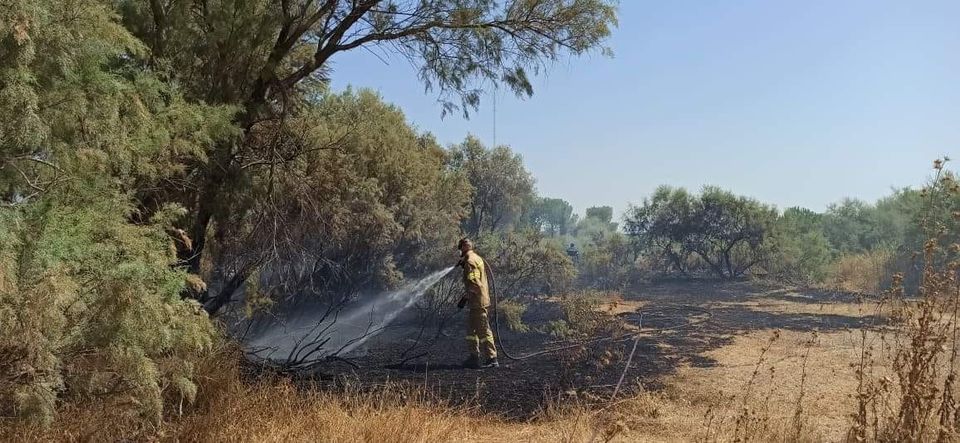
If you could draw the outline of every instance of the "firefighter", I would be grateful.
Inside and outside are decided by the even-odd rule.
[[[468,238],[464,238],[459,241],[458,245],[461,255],[461,259],[458,265],[462,267],[465,292],[458,304],[458,308],[469,307],[466,338],[471,356],[464,362],[464,366],[472,369],[499,367],[493,334],[489,325],[488,314],[490,299],[485,262],[473,249],[473,244]]]

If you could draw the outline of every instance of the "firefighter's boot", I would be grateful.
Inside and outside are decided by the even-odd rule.
[[[482,366],[482,368],[497,368],[500,366],[497,357],[494,357],[487,359],[485,363]]]

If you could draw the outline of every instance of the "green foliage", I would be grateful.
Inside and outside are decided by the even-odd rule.
[[[539,232],[526,230],[501,233],[491,233],[479,238],[477,250],[489,263],[494,274],[496,288],[502,299],[534,295],[562,293],[570,288],[576,277],[576,270],[570,258],[556,245],[545,240]]]
[[[4,389],[0,393],[14,413],[47,421],[52,418],[57,395],[64,391],[74,398],[95,396],[133,414],[132,418],[142,418],[154,423],[160,419],[164,388],[176,389],[178,396],[191,401],[194,393],[192,363],[202,351],[209,349],[215,334],[211,323],[197,304],[180,299],[185,275],[170,268],[175,259],[165,233],[159,225],[130,225],[123,206],[130,207],[122,198],[92,200],[80,208],[47,196],[45,202],[6,214],[1,227],[11,235],[3,245],[3,283],[0,289],[0,310],[5,311],[0,326],[0,352],[13,359],[5,359]]]
[[[907,189],[896,191],[893,195],[880,200],[874,205],[857,200],[846,199],[839,203],[831,205],[823,217],[823,231],[830,242],[834,251],[839,254],[848,253],[861,253],[881,247],[894,247],[903,242],[905,236],[914,224],[914,218],[919,208],[919,192]]]
[[[711,187],[706,187],[700,195],[692,195],[685,190],[661,186],[639,206],[631,207],[625,218],[625,229],[644,264],[662,272],[676,272],[686,275],[704,268],[719,276],[734,277],[751,272],[757,275],[768,274],[785,281],[798,284],[816,284],[828,281],[853,281],[858,268],[875,280],[895,269],[905,271],[905,287],[914,286],[919,276],[914,262],[915,252],[922,250],[924,234],[915,227],[921,225],[921,193],[910,189],[899,190],[873,204],[848,199],[832,206],[823,214],[801,208],[789,208],[779,215],[770,206]],[[943,208],[937,217],[944,221],[940,226],[950,226],[951,209]],[[859,281],[855,286],[875,288],[877,283],[872,286]],[[896,251],[894,263],[888,260],[890,251]],[[876,270],[890,265],[884,272]],[[949,173],[944,176],[949,183]]]
[[[903,239],[886,247],[894,252],[891,265],[887,270],[884,285],[889,284],[889,273],[898,272],[902,274],[902,286],[905,291],[912,293],[918,290],[922,283],[924,258],[933,266],[944,266],[960,257],[960,249],[952,247],[946,248],[937,248],[934,254],[925,257],[929,243],[932,238],[946,245],[960,244],[960,190],[955,173],[946,169],[948,159],[935,161],[934,168],[936,174],[921,191],[904,190],[878,202],[877,208],[884,208],[901,228]],[[903,225],[903,219],[908,219],[907,225]]]
[[[544,332],[559,339],[566,339],[574,337],[574,331],[566,320],[560,319],[551,320],[546,323],[543,328]]]
[[[216,337],[212,324],[196,304],[180,298],[186,275],[172,268],[176,260],[165,230],[178,211],[168,205],[146,220],[134,207],[130,195],[171,168],[170,158],[194,155],[220,135],[230,132],[226,109],[185,104],[175,89],[138,70],[131,57],[143,52],[143,47],[118,24],[108,6],[98,1],[38,1],[7,3],[0,12],[0,112],[9,117],[0,121],[0,304],[0,401],[4,414],[50,423],[55,418],[59,398],[94,399],[110,406],[111,411],[134,422],[159,422],[165,397],[191,400],[194,393],[192,362]]]
[[[573,208],[571,204],[563,199],[538,197],[525,209],[528,222],[531,226],[541,230],[551,237],[567,235],[569,232],[573,231],[579,218],[573,212]]]
[[[620,289],[628,283],[634,271],[635,254],[627,236],[619,232],[609,232],[605,234],[593,236],[590,241],[582,250],[578,265],[578,275],[581,286],[604,290]]]
[[[233,262],[270,261],[262,274],[273,278],[270,282],[283,287],[282,295],[289,295],[322,285],[324,290],[388,288],[400,283],[407,274],[421,275],[451,262],[459,226],[471,188],[460,174],[447,170],[444,163],[447,155],[431,137],[419,134],[407,123],[401,111],[370,91],[348,91],[338,94],[326,94],[319,98],[313,110],[289,122],[283,145],[295,146],[298,154],[283,165],[283,173],[279,175],[269,163],[252,167],[251,199],[245,217],[232,220],[239,229],[234,240],[226,243],[220,255]],[[306,272],[302,263],[322,263]]]
[[[777,221],[773,240],[776,245],[776,252],[765,265],[768,271],[779,278],[793,283],[810,284],[821,282],[826,278],[832,259],[832,255],[829,242],[823,232],[822,225],[822,215],[803,208],[790,208],[785,210]]]
[[[519,223],[523,205],[533,199],[533,181],[519,157],[504,146],[486,150],[474,138],[449,151],[408,125],[401,112],[370,92],[331,94],[324,89],[333,54],[382,44],[419,65],[422,82],[438,91],[444,111],[477,106],[483,82],[503,83],[522,96],[532,94],[528,73],[536,74],[545,61],[600,48],[616,21],[614,3],[602,0],[490,1],[371,1],[305,0],[277,1],[10,0],[0,11],[0,194],[0,413],[51,422],[61,401],[100,401],[116,418],[142,424],[161,420],[165,400],[190,401],[196,393],[192,362],[216,339],[215,329],[193,296],[214,313],[247,283],[249,308],[271,305],[271,297],[393,286],[409,274],[420,274],[449,263],[461,219],[472,220],[475,234],[495,232]],[[569,259],[536,234],[510,233],[495,242],[518,294],[568,286],[574,275]]]
[[[685,275],[689,272],[693,253],[690,236],[695,197],[682,188],[673,188],[660,185],[651,197],[645,199],[642,205],[629,208],[624,220],[626,230],[636,250],[642,253],[652,264],[655,270],[666,271],[673,270]]]
[[[610,316],[600,310],[601,301],[609,298],[608,294],[590,291],[582,291],[563,296],[559,302],[562,315],[561,319],[549,322],[546,326],[546,331],[552,335],[562,338],[585,337],[593,337],[613,334],[616,329],[616,321]]]
[[[482,92],[478,85],[503,84],[521,96],[533,93],[528,74],[537,74],[545,61],[599,49],[616,21],[614,4],[605,0],[491,1],[348,1],[336,0],[245,1],[213,0],[203,2],[113,0],[125,26],[148,48],[131,57],[138,67],[147,66],[181,88],[188,102],[227,105],[233,110],[232,123],[242,131],[234,137],[222,137],[193,155],[180,155],[167,176],[139,189],[136,196],[141,210],[147,216],[174,202],[188,209],[176,226],[190,242],[182,242],[177,252],[186,269],[209,280],[217,292],[197,294],[207,310],[214,313],[227,304],[249,276],[279,254],[263,254],[268,244],[296,246],[299,251],[312,251],[316,244],[302,244],[275,225],[269,234],[252,235],[253,227],[328,210],[314,207],[322,194],[295,192],[283,202],[274,201],[282,181],[303,177],[304,169],[323,164],[306,162],[306,158],[329,160],[313,153],[358,143],[349,128],[375,126],[367,122],[384,115],[351,114],[354,120],[324,120],[331,111],[324,89],[332,70],[330,60],[338,54],[378,46],[418,65],[422,82],[437,91],[444,112],[476,107]],[[429,223],[397,221],[397,211],[414,210],[415,198],[405,203],[378,201],[381,184],[372,180],[387,171],[365,167],[351,172],[350,183],[366,180],[359,188],[334,191],[346,200],[331,200],[323,204],[353,206],[348,212],[364,214],[356,227],[345,227],[366,236],[360,246],[378,244],[351,258],[376,261],[376,277],[357,279],[339,274],[337,252],[328,250],[296,260],[285,257],[279,274],[299,274],[293,267],[320,269],[324,278],[353,286],[396,281],[409,269],[389,269],[399,261],[413,260],[430,244]],[[518,207],[512,196],[527,200],[522,189],[507,189],[508,201],[497,200],[478,217],[474,233],[514,223]],[[412,228],[403,248],[392,245],[401,228]],[[494,165],[511,161],[512,153],[493,149]],[[401,186],[400,190],[387,188],[385,199],[413,192]],[[389,143],[390,134],[364,135],[368,144],[374,137]],[[323,243],[324,248],[345,250],[352,244]],[[459,195],[459,188],[440,186],[439,190]],[[264,274],[273,281],[280,279],[275,269]],[[337,166],[357,166],[344,158]],[[351,140],[330,138],[337,133]]]
[[[613,217],[613,208],[609,206],[601,206],[597,207],[590,207],[586,209],[586,219],[595,219],[605,223],[612,223]]]
[[[389,1],[291,0],[282,2],[263,0],[245,1],[209,0],[202,3],[131,0],[115,0],[128,28],[152,49],[152,63],[166,70],[186,86],[192,96],[213,103],[250,104],[248,111],[263,113],[269,104],[295,97],[301,84],[322,81],[331,73],[330,59],[339,53],[378,46],[414,62],[426,87],[436,89],[446,111],[477,106],[481,92],[476,86],[488,81],[505,85],[519,95],[530,95],[533,89],[527,74],[539,74],[544,61],[557,59],[565,54],[583,54],[596,49],[606,52],[602,45],[616,23],[615,2],[600,0],[556,0],[491,2],[487,0]]]
[[[534,180],[523,164],[522,157],[503,145],[488,150],[477,138],[470,136],[462,143],[452,147],[449,151],[448,165],[451,170],[466,177],[473,191],[468,215],[462,222],[463,231],[475,237],[490,232],[506,229],[518,222],[525,203],[534,200]]]
[[[924,219],[931,213],[923,207],[921,192],[909,189],[901,189],[873,204],[848,199],[830,206],[822,218],[823,231],[830,244],[834,259],[830,275],[831,284],[856,292],[876,292],[889,283],[889,276],[894,272],[902,272],[904,276],[903,288],[911,292],[919,286],[920,268],[917,258],[924,245],[929,233],[923,231],[919,226],[929,226]],[[949,223],[952,217],[946,209],[934,217]]]
[[[497,309],[508,327],[511,331],[522,332],[527,332],[531,329],[522,320],[523,314],[526,312],[527,306],[515,300],[504,300],[498,304]]]
[[[705,187],[699,196],[692,196],[682,189],[660,187],[652,198],[645,200],[642,206],[631,208],[625,219],[627,231],[634,243],[643,253],[654,257],[656,261],[684,273],[689,271],[693,253],[717,276],[732,278],[741,276],[767,259],[774,245],[770,238],[777,215],[776,210],[753,199],[738,196],[715,187]]]
[[[765,260],[770,244],[767,240],[777,216],[776,210],[753,199],[738,196],[715,187],[705,187],[694,209],[692,248],[718,275],[728,277],[738,277]]]

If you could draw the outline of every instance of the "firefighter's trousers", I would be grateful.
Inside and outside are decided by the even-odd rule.
[[[487,313],[488,309],[483,307],[471,306],[469,311],[467,325],[467,332],[466,337],[470,354],[477,357],[483,356],[489,359],[497,357],[497,353],[494,342],[494,337],[490,327]]]

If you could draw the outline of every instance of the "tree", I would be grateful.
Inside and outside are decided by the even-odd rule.
[[[472,189],[472,198],[467,216],[461,223],[463,231],[476,238],[485,233],[504,229],[519,218],[524,202],[531,201],[534,196],[534,180],[523,164],[522,157],[514,153],[507,146],[499,146],[492,149],[486,149],[477,138],[469,136],[464,142],[450,148],[448,164],[452,171],[464,175]]]
[[[684,274],[688,271],[691,255],[695,254],[700,259],[718,276],[729,278],[739,277],[755,266],[764,262],[775,244],[769,239],[777,214],[776,210],[753,199],[738,196],[715,187],[705,187],[699,196],[691,196],[683,189],[660,187],[642,206],[630,208],[625,219],[627,232],[639,249],[662,259]]]
[[[576,271],[570,258],[560,249],[545,241],[541,233],[529,230],[517,230],[506,232],[492,232],[482,236],[478,240],[477,249],[491,265],[498,293],[501,300],[515,297],[557,293],[569,288],[576,276]]]
[[[247,269],[260,268],[260,288],[272,288],[274,298],[314,297],[318,299],[347,296],[362,291],[374,292],[399,285],[407,275],[421,275],[446,265],[459,234],[459,222],[465,215],[471,189],[464,176],[446,167],[447,153],[428,135],[418,134],[406,121],[401,111],[370,91],[347,91],[340,94],[324,94],[310,112],[291,119],[277,150],[302,152],[285,163],[282,175],[256,174],[244,192],[251,195],[241,217],[230,220],[239,236],[220,240],[219,260],[213,267],[222,280],[239,288],[247,278]],[[223,290],[208,302],[208,310],[215,311],[229,301],[233,290]]]
[[[594,230],[599,229],[603,231],[616,232],[620,229],[618,223],[612,221],[613,219],[613,208],[609,206],[600,206],[598,207],[590,207],[586,209],[586,216],[578,229],[583,229],[590,230],[589,226],[593,226]]]
[[[828,267],[832,260],[832,256],[829,242],[823,232],[822,223],[823,215],[804,208],[795,207],[786,209],[776,222],[773,241],[776,245],[776,253],[765,265],[769,271],[784,280],[804,284],[821,282],[825,279]]]
[[[166,232],[182,208],[167,204],[133,225],[129,221],[140,217],[130,196],[135,189],[174,168],[178,154],[203,151],[219,131],[230,131],[229,109],[187,103],[177,90],[141,68],[132,58],[145,52],[143,46],[115,21],[112,12],[100,1],[33,0],[6,2],[0,14],[0,133],[0,414],[51,423],[63,399],[95,399],[120,421],[156,425],[162,417],[165,399],[190,402],[196,393],[194,363],[209,350],[216,336],[213,324],[196,303],[179,298],[189,276],[175,268],[176,259]]]
[[[531,224],[535,227],[542,230],[550,237],[567,235],[576,225],[578,218],[573,212],[573,208],[571,204],[563,199],[551,198],[543,198],[537,197],[527,210],[527,216]]]
[[[693,208],[692,227],[692,248],[708,265],[717,275],[729,278],[739,277],[754,266],[763,262],[772,243],[767,241],[777,214],[776,210],[753,199],[738,196],[718,188],[709,186],[704,188]]]
[[[625,235],[619,232],[609,232],[603,235],[594,236],[591,240],[583,249],[582,256],[579,262],[578,277],[584,286],[605,290],[619,289],[627,283],[635,260],[635,256],[628,239]]]
[[[586,209],[586,218],[593,218],[597,219],[606,223],[611,223],[613,218],[613,208],[609,206],[600,206],[598,207],[590,207]]]
[[[645,199],[642,205],[629,208],[624,219],[626,232],[631,239],[635,249],[649,256],[655,261],[661,262],[660,266],[664,269],[671,268],[684,275],[688,273],[690,264],[690,257],[694,252],[692,248],[693,211],[696,197],[691,195],[683,188],[672,188],[668,186],[659,186],[651,197]]]
[[[156,0],[116,0],[126,26],[149,47],[148,64],[181,85],[191,101],[232,106],[236,111],[234,123],[242,132],[237,136],[222,135],[205,151],[181,156],[181,166],[158,186],[138,195],[142,213],[149,214],[173,201],[189,209],[187,215],[180,223],[192,241],[178,252],[189,272],[198,273],[207,256],[208,232],[218,238],[237,237],[229,220],[243,218],[243,198],[233,191],[247,187],[253,173],[282,170],[293,151],[279,156],[275,144],[288,119],[309,109],[317,91],[330,73],[330,61],[338,54],[360,48],[377,48],[395,52],[416,64],[427,88],[437,88],[444,112],[477,106],[481,91],[476,85],[488,82],[504,84],[520,96],[533,93],[527,72],[539,73],[546,61],[555,60],[565,54],[581,54],[599,48],[616,21],[614,4],[604,0],[515,0],[502,3],[483,0],[394,1],[296,0],[238,2],[213,0],[195,2]]]

